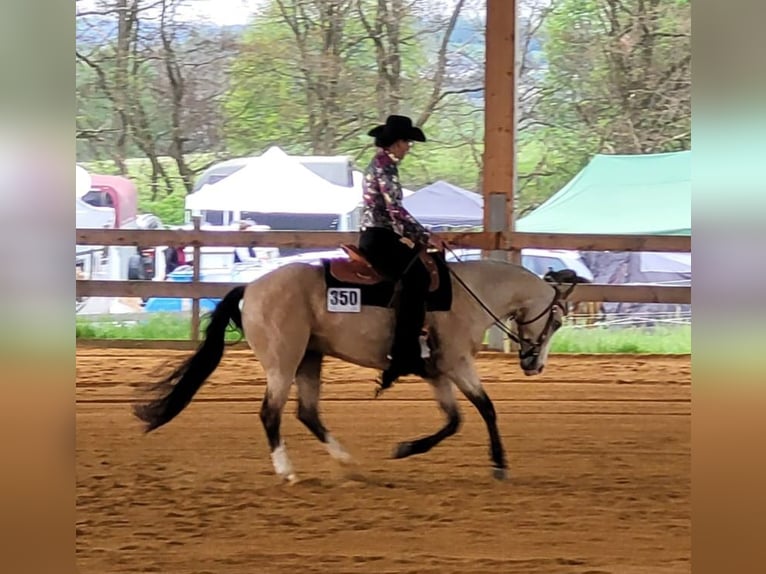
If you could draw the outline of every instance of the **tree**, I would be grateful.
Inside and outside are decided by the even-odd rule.
[[[482,90],[481,82],[457,90],[451,84],[450,61],[461,49],[449,40],[467,0],[455,0],[446,14],[428,15],[428,7],[422,2],[395,0],[273,0],[244,37],[238,58],[232,67],[231,88],[226,98],[227,136],[232,152],[251,153],[272,144],[278,144],[294,152],[321,154],[350,153],[359,158],[371,142],[365,132],[392,112],[410,115],[421,125],[427,124],[434,141],[446,145],[454,144],[466,132],[474,137],[475,122],[450,122],[448,138],[440,140],[440,128],[444,121],[432,122],[433,114],[458,109],[461,113],[478,107],[461,98],[466,92]]]
[[[155,195],[160,179],[169,194],[174,188],[174,178],[159,159],[167,154],[173,159],[180,182],[187,192],[191,191],[195,172],[189,164],[188,154],[201,151],[213,152],[222,147],[221,118],[216,97],[225,85],[221,62],[231,55],[232,42],[224,31],[217,30],[212,34],[200,34],[175,16],[183,0],[102,0],[94,9],[78,10],[77,75],[78,109],[78,137],[83,143],[79,148],[80,155],[94,159],[110,156],[120,174],[127,174],[126,158],[139,153],[148,158],[152,167],[151,184]]]
[[[691,92],[690,6],[687,1],[635,0],[559,0],[545,21],[543,40],[548,67],[523,138],[526,145],[532,146],[537,157],[531,168],[540,172],[540,176],[531,178],[522,198],[527,207],[533,207],[567,182],[595,153],[634,154],[662,152],[690,149]]]

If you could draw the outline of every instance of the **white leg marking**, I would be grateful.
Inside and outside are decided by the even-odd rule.
[[[342,463],[347,464],[352,462],[352,457],[329,432],[326,437],[327,441],[326,448],[332,458]]]
[[[281,441],[279,446],[271,453],[272,462],[276,473],[281,477],[290,482],[296,481],[296,476],[291,462],[287,453],[284,441]]]

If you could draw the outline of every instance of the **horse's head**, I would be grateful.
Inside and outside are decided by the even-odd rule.
[[[543,278],[554,290],[544,289],[533,305],[529,306],[525,311],[516,314],[515,318],[519,347],[520,365],[525,374],[529,376],[542,373],[546,363],[551,341],[553,335],[562,325],[568,311],[567,298],[571,293],[577,283],[588,282],[569,269],[556,272],[550,270]]]

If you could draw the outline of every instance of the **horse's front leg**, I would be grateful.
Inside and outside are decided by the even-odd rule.
[[[409,441],[398,443],[392,457],[397,459],[427,452],[446,438],[455,434],[459,427],[461,420],[458,406],[455,396],[452,383],[447,377],[440,377],[434,380],[428,380],[434,390],[435,397],[446,416],[446,424],[436,432],[427,436]]]
[[[506,479],[508,474],[506,458],[497,426],[495,407],[483,388],[472,360],[463,360],[456,369],[449,371],[449,376],[456,385],[478,410],[486,424],[490,440],[490,451],[493,464],[493,476],[500,480]]]

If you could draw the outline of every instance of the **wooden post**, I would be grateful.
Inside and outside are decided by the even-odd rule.
[[[483,167],[484,231],[503,232],[513,230],[516,163],[515,145],[516,127],[516,25],[517,0],[487,0],[485,63],[485,122]],[[504,348],[502,332],[494,326],[489,333],[489,348],[499,350]],[[508,253],[501,250],[489,251],[489,258],[508,260]]]
[[[192,341],[197,342],[200,340],[200,300],[195,296],[192,300],[191,335]],[[193,248],[193,269],[192,284],[200,282],[201,249],[199,243],[195,242]],[[201,216],[192,216],[194,230],[199,231],[201,227]]]

